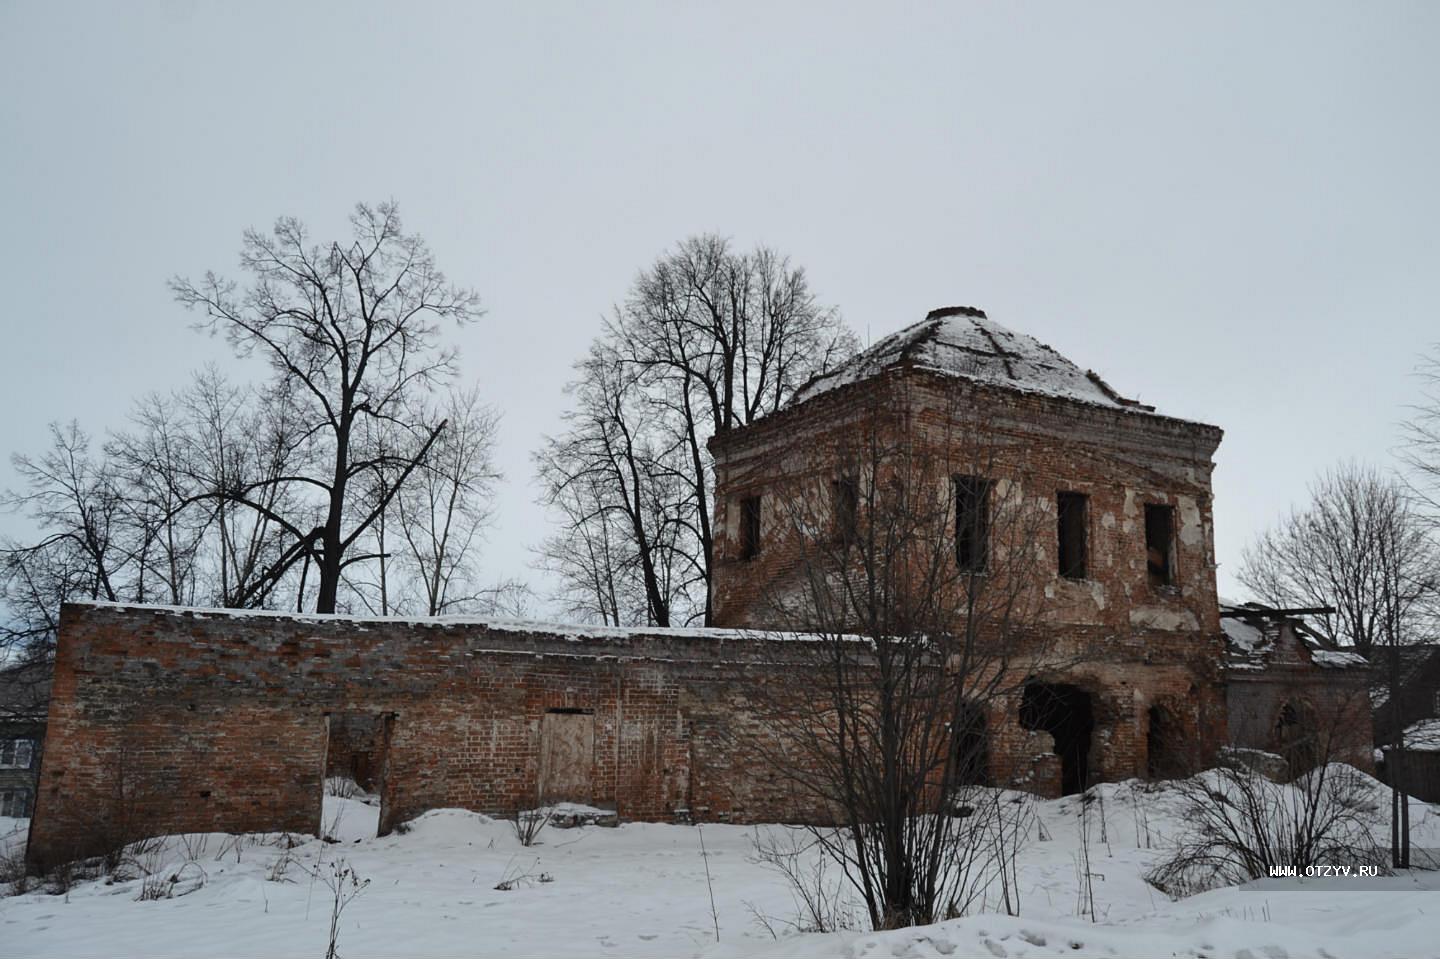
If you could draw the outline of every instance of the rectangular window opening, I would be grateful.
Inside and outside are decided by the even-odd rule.
[[[1155,587],[1173,585],[1174,578],[1173,507],[1156,504],[1145,504],[1145,522],[1147,573],[1150,584]]]
[[[836,538],[841,544],[849,545],[856,541],[858,529],[858,506],[859,496],[858,483],[854,477],[840,477],[832,483],[833,526]]]
[[[27,738],[0,740],[0,768],[27,769],[31,767],[33,756],[33,741]]]
[[[1088,532],[1087,509],[1087,495],[1073,492],[1059,492],[1057,496],[1058,518],[1058,568],[1061,576],[1072,579],[1085,579],[1087,575]]]
[[[19,788],[0,791],[0,816],[16,818],[27,818],[31,815],[30,800],[30,794],[28,790]]]
[[[761,515],[761,499],[758,495],[740,499],[740,557],[744,560],[754,559],[760,553]]]
[[[982,572],[988,567],[989,497],[992,484],[988,479],[972,476],[956,476],[954,480],[956,503],[956,558],[961,569],[970,572]]]

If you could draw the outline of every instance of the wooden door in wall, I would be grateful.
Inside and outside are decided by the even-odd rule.
[[[575,710],[553,710],[543,714],[541,728],[539,782],[539,798],[543,804],[566,802],[589,804],[592,799],[592,776],[594,761],[594,717],[592,713]]]

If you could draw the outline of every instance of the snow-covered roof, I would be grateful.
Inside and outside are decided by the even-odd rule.
[[[1330,667],[1356,667],[1369,668],[1369,661],[1359,654],[1350,651],[1319,648],[1311,648],[1311,659],[1318,665]]]
[[[924,319],[880,340],[830,372],[817,377],[796,392],[795,404],[831,390],[872,377],[897,365],[927,370],[1018,390],[1074,400],[1100,406],[1151,412],[1154,408],[1120,396],[1093,371],[1084,370],[1048,346],[1023,333],[1017,333],[989,319],[983,311],[972,307],[950,307],[931,311]]]
[[[1408,750],[1427,752],[1440,752],[1440,718],[1430,718],[1413,723],[1405,729],[1403,739],[1404,745]]]

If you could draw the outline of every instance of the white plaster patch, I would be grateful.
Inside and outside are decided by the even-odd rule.
[[[1200,546],[1203,540],[1203,528],[1199,506],[1193,498],[1185,496],[1178,496],[1177,502],[1180,524],[1179,539],[1185,546],[1196,547]]]
[[[1131,609],[1129,618],[1132,625],[1140,627],[1174,631],[1185,630],[1198,630],[1199,624],[1193,613],[1188,610],[1178,610],[1154,606],[1139,606]]]

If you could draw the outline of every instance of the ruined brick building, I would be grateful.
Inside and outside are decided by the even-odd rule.
[[[158,830],[316,830],[324,773],[344,767],[381,793],[381,830],[430,807],[458,806],[506,814],[544,797],[610,806],[627,818],[788,819],[796,812],[772,774],[742,759],[736,748],[761,722],[754,691],[807,668],[773,614],[797,574],[798,558],[780,506],[799,484],[831,490],[835,513],[854,508],[851,481],[834,457],[863,411],[885,409],[888,427],[941,462],[957,464],[952,438],[979,422],[995,456],[940,477],[955,499],[954,562],[982,566],[991,543],[987,505],[1001,489],[1046,512],[1047,524],[1025,554],[1042,629],[1074,662],[1063,675],[1039,675],[1016,696],[987,704],[983,718],[990,778],[1053,794],[1098,781],[1176,772],[1208,760],[1226,740],[1225,649],[1216,595],[1210,484],[1219,428],[1165,416],[1116,392],[1097,375],[969,308],[940,309],[810,384],[780,413],[714,438],[716,551],[711,585],[717,630],[606,629],[452,620],[404,621],[85,605],[63,609],[45,756],[28,854],[37,865],[83,851],[74,844],[127,820]]]
[[[885,432],[902,437],[907,454],[952,475],[955,563],[984,565],[1003,544],[989,533],[997,494],[1043,512],[1043,522],[1012,548],[1028,551],[1024,574],[1041,594],[1036,625],[1052,642],[1050,658],[1068,663],[1063,676],[1041,679],[1018,695],[985,705],[991,781],[1019,783],[1045,793],[1076,790],[1091,782],[1178,771],[1209,760],[1226,738],[1223,675],[1224,642],[1217,615],[1211,501],[1212,458],[1223,434],[1215,427],[1168,417],[1117,393],[1105,381],[1030,337],[1008,330],[971,307],[934,310],[925,320],[880,341],[832,373],[805,386],[787,410],[715,439],[717,554],[711,594],[718,624],[759,628],[775,622],[774,601],[800,573],[800,544],[784,535],[797,488],[829,489],[837,499],[853,499],[854,471],[838,454],[873,410],[886,411]]]
[[[1227,639],[1227,710],[1231,745],[1267,753],[1284,762],[1281,775],[1304,771],[1324,759],[1335,758],[1368,771],[1374,770],[1370,662],[1354,651],[1340,649],[1326,636],[1308,624],[1298,610],[1277,610],[1257,603],[1237,604],[1221,601],[1221,624]]]

